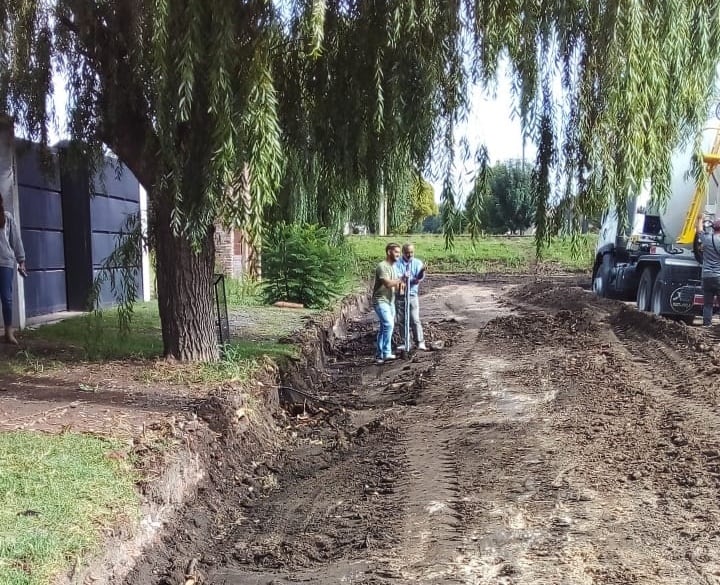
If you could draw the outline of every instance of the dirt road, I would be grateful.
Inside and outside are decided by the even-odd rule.
[[[447,341],[445,349],[380,366],[371,363],[372,315],[355,322],[327,374],[327,383],[314,391],[323,401],[309,401],[304,410],[279,422],[293,438],[293,447],[280,458],[229,471],[217,485],[202,492],[161,546],[147,554],[126,583],[181,584],[186,575],[216,585],[463,583],[467,584],[720,583],[720,363],[713,333],[637,313],[621,303],[597,299],[568,279],[536,281],[502,278],[474,281],[460,278],[439,280],[422,298],[422,310],[431,338]]]

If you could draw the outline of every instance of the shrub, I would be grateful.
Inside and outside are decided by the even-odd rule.
[[[269,229],[264,240],[262,261],[263,281],[263,294],[267,302],[286,301],[301,303],[310,308],[325,308],[332,300],[341,296],[348,290],[349,278],[353,255],[351,248],[342,238],[334,237],[328,229],[315,225],[301,225],[280,223]]]

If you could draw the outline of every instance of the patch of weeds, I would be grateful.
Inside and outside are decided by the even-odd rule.
[[[235,381],[244,381],[250,379],[263,359],[269,358],[277,363],[287,359],[291,359],[297,355],[297,349],[292,345],[269,342],[238,341],[225,346],[222,351],[222,357],[218,362],[203,364],[200,371],[201,381],[206,382]]]
[[[0,363],[0,372],[14,376],[32,374],[37,375],[42,374],[50,370],[59,368],[63,365],[57,360],[49,359],[36,355],[31,351],[27,349],[22,349],[17,352],[15,356]]]
[[[244,278],[238,279],[225,277],[225,289],[227,301],[229,307],[258,307],[264,304],[261,294],[261,286],[259,282],[250,278]]]
[[[240,333],[245,339],[256,341],[270,342],[291,334],[304,326],[307,318],[320,312],[312,309],[301,309],[281,308],[269,306],[260,307],[234,309],[230,315],[230,320],[234,329]]]
[[[223,382],[244,381],[251,379],[265,360],[270,359],[276,363],[297,357],[297,349],[294,345],[265,341],[252,341],[244,340],[230,343],[223,347],[220,360],[216,362],[194,364],[170,363],[159,360],[150,367],[143,369],[138,376],[138,380],[146,384],[166,383],[176,385],[199,384],[210,384]]]
[[[69,433],[54,435],[15,432],[0,434],[0,583],[11,585],[41,585],[50,582],[54,576],[66,569],[73,558],[80,558],[93,551],[100,541],[102,527],[133,518],[137,512],[138,499],[134,489],[135,477],[127,462],[111,455],[123,449],[121,444],[85,435]]]

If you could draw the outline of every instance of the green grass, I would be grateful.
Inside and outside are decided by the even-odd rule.
[[[221,360],[215,363],[202,364],[201,374],[203,382],[240,381],[250,379],[264,358],[269,358],[279,364],[298,356],[298,349],[294,345],[263,341],[239,341],[228,345],[224,348]]]
[[[116,310],[112,309],[71,318],[23,332],[23,338],[29,341],[44,341],[65,349],[90,361],[100,361],[136,358],[140,359],[155,358],[161,355],[163,349],[159,314],[156,302],[137,303],[128,332],[123,333],[119,330]],[[306,310],[281,309],[274,307],[243,304],[229,307],[231,321],[238,321],[243,339],[237,341],[245,353],[254,357],[263,354],[285,354],[282,344],[272,344],[303,325],[303,318],[315,312]],[[36,356],[26,351],[18,354],[26,371],[39,371],[35,364]]]
[[[157,302],[139,303],[135,306],[131,324],[128,332],[122,335],[119,329],[116,309],[111,309],[72,318],[24,332],[23,337],[29,340],[44,340],[84,354],[82,357],[92,361],[131,358],[151,358],[161,355],[163,349]]]
[[[130,519],[137,509],[138,501],[134,488],[134,478],[127,465],[107,456],[120,445],[88,436],[75,434],[47,435],[17,432],[0,434],[0,582],[4,585],[39,585],[49,583],[52,577],[72,564],[73,560],[93,550],[98,545],[101,527]]]
[[[258,307],[264,305],[261,295],[261,287],[260,283],[249,278],[245,279],[238,279],[225,277],[225,289],[228,307],[232,309],[239,307]]]
[[[371,274],[375,265],[384,257],[384,246],[391,241],[401,244],[411,242],[415,245],[416,255],[426,263],[430,272],[462,272],[471,273],[498,272],[519,272],[528,270],[536,261],[535,244],[533,237],[513,237],[497,236],[480,238],[473,244],[468,236],[456,236],[453,249],[446,250],[442,235],[417,234],[408,236],[351,236],[349,240],[357,256],[357,270],[360,277]],[[571,271],[584,271],[592,268],[592,260],[596,237],[587,235],[577,238],[578,245],[574,250],[570,237],[559,237],[554,239],[544,251],[543,262],[553,265],[560,269]]]
[[[157,302],[137,304],[128,332],[121,334],[118,328],[117,314],[114,309],[84,315],[23,332],[23,340],[27,340],[28,348],[18,352],[15,357],[0,363],[0,373],[15,375],[24,374],[40,374],[68,363],[81,361],[100,362],[112,360],[154,360],[162,355],[162,339]],[[178,384],[209,383],[249,379],[264,360],[269,358],[279,363],[296,356],[297,350],[293,345],[278,341],[304,325],[303,319],[316,312],[305,310],[283,309],[274,307],[249,305],[246,298],[243,305],[230,306],[231,319],[240,329],[241,339],[234,339],[223,349],[221,361],[210,364],[163,365],[150,364],[137,378],[147,382],[166,382]]]

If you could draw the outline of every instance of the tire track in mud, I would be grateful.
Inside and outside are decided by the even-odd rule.
[[[544,404],[553,398],[553,391],[543,381],[533,353],[516,346],[516,341],[496,341],[482,330],[470,346],[470,354],[464,361],[466,365],[459,402],[455,407],[459,427],[457,448],[463,464],[459,477],[462,493],[462,510],[465,526],[463,541],[454,560],[454,572],[459,582],[476,585],[515,583],[554,583],[552,564],[546,561],[562,550],[563,533],[567,528],[556,511],[551,462],[556,449],[547,426],[538,416]],[[536,319],[534,315],[498,319],[487,326],[502,328],[506,319],[525,329],[524,323]],[[527,388],[527,381],[537,379],[537,384]]]
[[[328,461],[306,462],[280,478],[278,490],[269,500],[261,503],[226,539],[234,545],[233,559],[228,566],[210,574],[210,582],[241,584],[250,578],[257,579],[264,574],[272,575],[278,572],[296,576],[301,582],[311,578],[314,568],[319,565],[338,563],[363,551],[394,544],[399,524],[393,519],[398,518],[397,503],[393,496],[401,487],[405,464],[395,428],[383,426],[367,435],[365,443],[353,446],[347,456]],[[326,469],[317,470],[317,464]]]
[[[449,440],[438,440],[438,426],[430,424],[420,424],[410,430],[402,441],[407,466],[404,474],[405,480],[401,490],[396,496],[397,500],[403,502],[400,507],[402,519],[398,528],[399,541],[396,549],[397,555],[379,558],[378,564],[383,572],[407,582],[421,582],[454,583],[451,573],[452,559],[461,539],[462,523],[457,507],[458,497],[457,466]]]
[[[448,372],[441,370],[432,374],[418,404],[400,424],[407,429],[401,441],[406,463],[405,473],[406,483],[397,498],[405,504],[401,507],[403,515],[399,544],[392,555],[379,558],[379,564],[392,575],[406,582],[439,583],[461,583],[454,574],[453,562],[463,538],[463,519],[459,508],[460,492],[455,444],[456,440],[449,401],[462,378],[462,372]],[[463,347],[462,338],[457,345]]]

